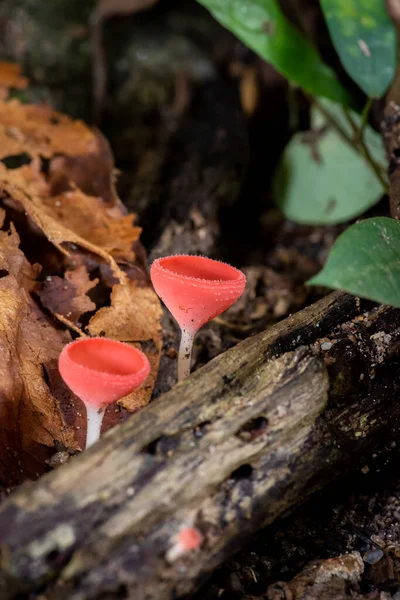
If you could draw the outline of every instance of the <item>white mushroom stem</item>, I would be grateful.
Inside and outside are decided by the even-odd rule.
[[[194,334],[188,330],[182,329],[181,332],[181,337],[178,358],[178,383],[184,379],[189,375],[190,371],[192,348],[193,348]]]
[[[88,404],[86,405],[87,419],[86,449],[92,445],[99,440],[100,436],[101,427],[103,419],[105,412],[105,407],[96,408]]]
[[[165,554],[166,562],[171,563],[177,560],[182,557],[182,556],[188,552],[183,546],[183,545],[178,542],[176,542],[168,549],[166,555]]]

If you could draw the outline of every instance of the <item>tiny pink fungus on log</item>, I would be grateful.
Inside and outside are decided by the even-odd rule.
[[[147,357],[139,350],[125,343],[105,338],[96,337],[79,339],[68,344],[63,349],[59,358],[59,371],[64,381],[74,394],[80,398],[85,405],[87,414],[87,426],[86,449],[100,438],[100,431],[106,407],[124,397],[142,384],[150,373],[150,366]]]
[[[244,273],[228,264],[201,256],[183,255],[177,255],[157,259],[151,266],[150,273],[154,288],[174,317],[181,329],[181,340],[178,358],[178,382],[183,379],[190,373],[190,364],[194,335],[203,325],[222,313],[234,303],[242,294],[245,288],[246,280]]]
[[[201,545],[203,541],[203,537],[199,530],[193,527],[183,527],[174,539],[174,544],[169,549],[166,556],[168,562],[172,562],[189,552],[198,549]]]

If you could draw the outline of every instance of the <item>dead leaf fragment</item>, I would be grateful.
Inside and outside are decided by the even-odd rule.
[[[118,260],[129,262],[134,260],[133,244],[140,239],[141,228],[134,226],[135,218],[134,214],[122,215],[111,208],[103,207],[103,210],[99,211],[99,199],[85,194],[76,188],[59,196],[43,198],[43,205],[55,220],[62,223],[73,232]]]
[[[51,453],[50,449],[56,440],[66,447],[77,449],[73,430],[65,425],[57,404],[46,383],[43,373],[47,366],[56,362],[63,345],[70,340],[69,333],[55,330],[52,324],[38,308],[24,286],[34,281],[36,272],[28,262],[19,248],[19,238],[15,231],[8,232],[0,231],[0,247],[1,265],[7,273],[0,280],[0,475],[0,480],[10,484],[17,483],[25,478],[34,478],[45,471],[44,463]]]
[[[7,171],[4,165],[0,165],[0,176],[2,179],[2,191],[7,193],[8,197],[21,205],[37,227],[41,230],[51,243],[55,245],[62,253],[68,256],[68,252],[63,246],[64,243],[68,243],[75,244],[99,256],[105,261],[109,263],[116,277],[123,281],[125,276],[110,253],[81,236],[68,227],[64,225],[62,221],[52,214],[51,207],[50,210],[44,201],[43,196],[27,194],[19,183],[18,170]],[[24,186],[30,191],[28,185]],[[17,177],[18,184],[15,183]]]
[[[75,269],[66,271],[63,278],[58,276],[49,276],[36,291],[41,301],[42,306],[54,313],[60,314],[73,323],[79,324],[79,320],[82,314],[96,310],[96,304],[88,297],[87,292],[96,286],[99,280],[97,278],[91,281],[85,267],[82,265]]]
[[[154,300],[154,291],[147,287],[139,286],[136,281],[131,281],[126,285],[117,284],[113,288],[111,299],[111,306],[100,309],[91,319],[88,326],[88,331],[93,335],[104,335],[107,331],[107,336],[120,341],[131,343],[142,348],[150,361],[151,369],[150,375],[142,387],[120,401],[121,405],[132,413],[149,402],[154,387],[159,365],[159,360],[162,344],[161,327],[160,323],[162,312],[159,302]]]
[[[12,100],[0,102],[0,158],[23,153],[27,153],[32,156],[41,156],[49,158],[56,154],[71,155],[96,153],[97,144],[96,135],[81,120],[75,120],[54,111],[48,105],[38,105],[22,104],[17,98]]]

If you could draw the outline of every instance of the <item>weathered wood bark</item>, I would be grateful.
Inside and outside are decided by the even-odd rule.
[[[34,591],[47,600],[79,600],[120,598],[169,600],[193,591],[215,567],[242,544],[247,534],[269,523],[342,471],[361,465],[373,448],[388,446],[398,435],[400,374],[394,362],[400,338],[400,311],[363,303],[338,292],[221,355],[105,437],[91,449],[33,485],[22,487],[0,506],[0,597],[4,600],[28,597]],[[166,554],[181,527],[194,524],[204,536],[202,547],[171,564],[166,561]]]

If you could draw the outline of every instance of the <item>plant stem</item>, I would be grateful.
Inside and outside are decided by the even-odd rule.
[[[327,121],[344,140],[346,142],[354,148],[354,143],[352,139],[345,130],[336,120],[325,108],[325,107],[316,100],[315,97],[307,95],[308,99],[315,105],[321,114],[325,117]]]
[[[362,143],[364,130],[368,122],[368,120],[373,101],[372,97],[369,97],[365,105],[361,114],[361,121],[357,134],[356,143],[361,142]]]
[[[178,360],[178,382],[182,381],[182,380],[188,376],[190,372],[191,356],[194,338],[194,334],[187,330],[183,329],[181,331],[181,337],[179,349]]]
[[[93,444],[99,440],[100,436],[101,427],[103,419],[105,412],[105,407],[98,409],[86,404],[87,420],[86,449],[93,445]]]
[[[369,110],[367,101],[367,104],[363,111],[360,127],[357,126],[347,108],[343,107],[344,113],[354,133],[354,145],[359,148],[380,182],[384,189],[385,193],[388,193],[388,184],[381,171],[381,169],[372,156],[363,136],[363,131],[367,121]]]

